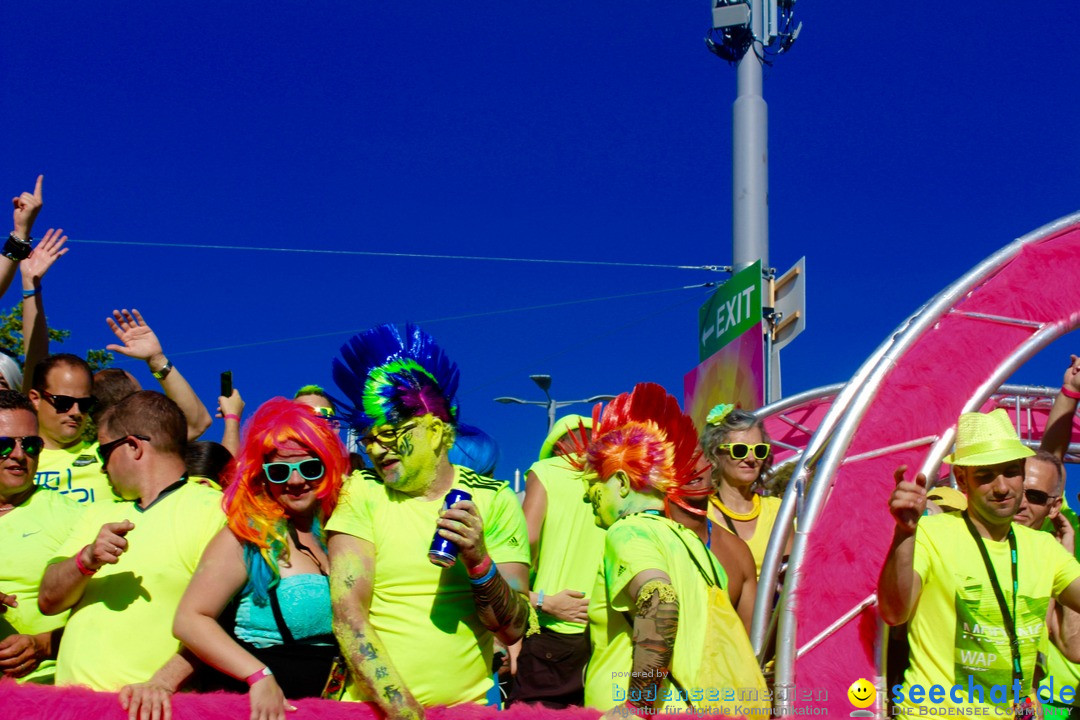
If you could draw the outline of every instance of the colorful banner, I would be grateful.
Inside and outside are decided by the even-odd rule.
[[[764,355],[762,331],[760,321],[749,330],[740,335],[684,376],[684,407],[693,420],[699,431],[703,428],[707,414],[717,403],[734,403],[737,407],[747,410],[754,410],[762,406],[764,383]]]

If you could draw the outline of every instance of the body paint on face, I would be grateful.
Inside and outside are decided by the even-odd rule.
[[[412,455],[414,449],[412,440],[408,433],[407,435],[402,436],[397,445],[398,454],[402,457],[408,457]]]

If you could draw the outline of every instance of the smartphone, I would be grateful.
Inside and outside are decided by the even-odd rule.
[[[221,373],[220,378],[220,395],[227,398],[231,396],[233,391],[232,378],[232,371],[226,371]]]

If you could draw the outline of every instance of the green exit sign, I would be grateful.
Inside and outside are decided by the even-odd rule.
[[[705,360],[743,333],[752,328],[757,328],[762,318],[761,288],[762,284],[760,260],[736,273],[732,278],[717,289],[710,298],[699,310],[699,350],[700,360]]]

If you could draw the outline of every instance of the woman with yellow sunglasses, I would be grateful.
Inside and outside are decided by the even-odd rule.
[[[780,506],[780,498],[762,496],[755,491],[772,466],[771,445],[762,425],[752,414],[721,403],[709,413],[701,441],[705,455],[713,467],[713,483],[716,490],[710,501],[709,516],[713,521],[744,540],[750,548],[759,575],[769,538]]]

